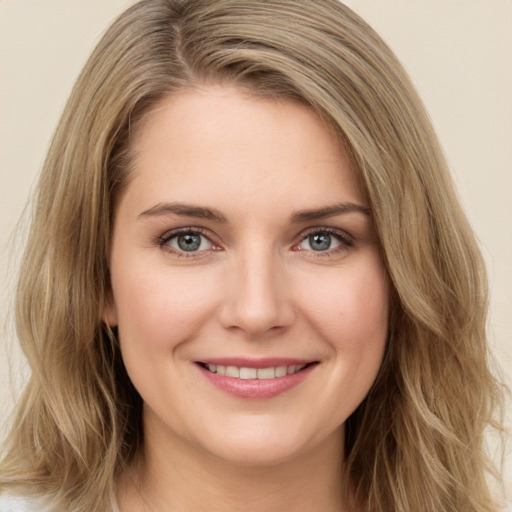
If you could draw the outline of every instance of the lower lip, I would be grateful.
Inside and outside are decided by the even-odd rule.
[[[295,387],[305,380],[316,365],[312,365],[303,369],[296,373],[272,379],[242,379],[230,377],[211,372],[199,365],[196,365],[203,374],[213,385],[219,389],[237,397],[248,399],[267,399],[275,397]]]

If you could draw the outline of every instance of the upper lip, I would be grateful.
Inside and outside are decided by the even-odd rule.
[[[242,367],[260,369],[274,367],[296,365],[304,365],[316,362],[315,360],[307,359],[281,357],[263,358],[231,357],[222,358],[221,356],[217,358],[208,358],[195,361],[196,363],[203,364],[209,364],[214,365]]]

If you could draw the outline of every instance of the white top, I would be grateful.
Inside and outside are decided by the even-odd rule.
[[[49,509],[47,503],[46,505],[44,500],[33,498],[17,497],[5,495],[0,495],[0,512],[47,512]],[[117,506],[111,512],[118,512]]]
[[[2,495],[0,498],[0,512],[45,512],[47,509],[44,504],[41,500],[32,499]]]

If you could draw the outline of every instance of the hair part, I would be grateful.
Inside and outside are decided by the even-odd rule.
[[[130,178],[133,133],[162,98],[183,90],[211,84],[229,84],[262,98],[303,101],[328,123],[348,152],[368,201],[393,290],[390,337],[383,366],[369,395],[348,421],[346,445],[347,491],[352,484],[356,490],[355,501],[365,503],[370,511],[457,510],[480,512],[495,510],[485,476],[493,468],[484,451],[484,433],[500,400],[500,386],[490,370],[485,331],[487,289],[485,269],[472,232],[458,202],[440,147],[427,115],[403,68],[381,38],[360,18],[336,0],[143,0],[124,12],[106,32],[79,77],[57,129],[40,177],[31,230],[20,272],[16,314],[18,335],[32,374],[21,399],[0,467],[0,488],[40,493],[54,497],[56,508],[98,512],[113,498],[115,479],[139,451],[143,443],[142,400],[128,378],[115,337],[109,336],[101,318],[109,295],[108,259],[115,206]]]

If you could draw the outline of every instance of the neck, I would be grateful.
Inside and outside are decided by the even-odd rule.
[[[163,443],[160,436],[146,435],[146,442],[142,455],[120,482],[118,496],[120,511],[125,512],[142,509],[148,512],[187,512],[207,509],[212,512],[231,512],[243,510],[247,512],[298,510],[302,512],[344,512],[342,496],[343,474],[343,436],[339,430],[312,450],[282,461],[266,464],[235,463],[223,460],[211,454],[206,454],[197,447],[185,442],[168,439]]]

